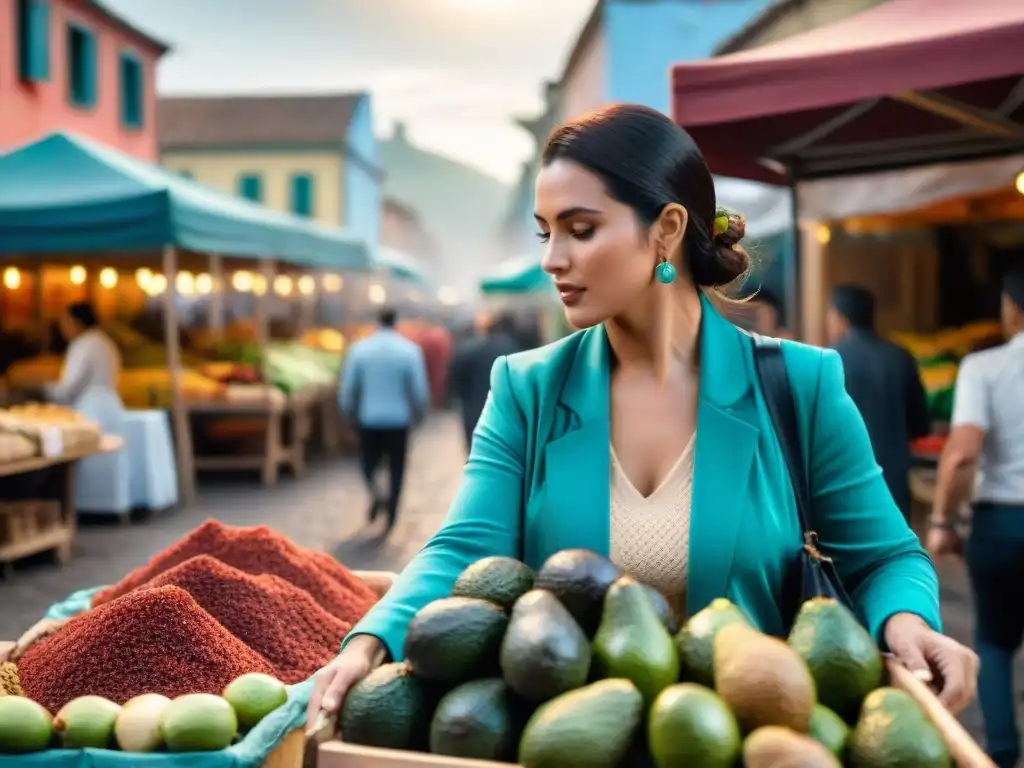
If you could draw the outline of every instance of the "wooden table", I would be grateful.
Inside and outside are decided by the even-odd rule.
[[[266,428],[262,450],[257,453],[237,455],[195,455],[193,461],[195,471],[232,471],[255,469],[260,471],[263,484],[268,487],[277,484],[281,465],[289,465],[296,476],[302,476],[306,469],[306,447],[311,428],[311,414],[317,399],[316,390],[295,392],[283,402],[267,399],[255,399],[251,401],[230,401],[190,402],[187,406],[188,414],[212,417],[252,417],[266,420]]]
[[[52,457],[38,456],[0,464],[0,477],[8,477],[58,466],[63,467],[60,497],[56,503],[59,507],[58,519],[52,524],[46,525],[30,534],[6,540],[0,539],[0,573],[10,577],[14,561],[34,554],[54,550],[58,564],[63,564],[70,559],[76,528],[75,487],[75,475],[78,460],[92,456],[117,451],[123,447],[122,437],[104,434],[97,445],[81,446]],[[0,514],[7,514],[1,504]]]

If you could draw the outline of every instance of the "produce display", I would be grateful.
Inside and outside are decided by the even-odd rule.
[[[935,420],[948,421],[952,413],[954,389],[960,360],[969,353],[1001,343],[1003,339],[999,322],[981,321],[958,328],[945,329],[932,334],[919,334],[904,332],[889,333],[890,340],[909,351],[916,360],[928,400],[930,412]]]
[[[0,463],[14,461],[41,455],[44,451],[44,442],[63,451],[69,451],[96,446],[102,437],[100,427],[73,410],[59,405],[30,403],[0,410]]]
[[[379,667],[349,690],[340,717],[341,738],[350,743],[465,758],[517,762],[524,768],[650,766],[658,768],[711,768],[799,766],[803,768],[948,768],[952,762],[940,733],[909,694],[885,685],[883,657],[869,634],[846,608],[833,599],[814,598],[803,605],[787,640],[766,636],[730,601],[718,598],[680,628],[665,599],[594,552],[568,549],[552,556],[536,574],[512,558],[490,557],[471,565],[456,581],[451,595],[428,604],[411,619],[404,646],[404,660]]]
[[[251,673],[241,676],[229,684],[221,694],[185,694],[173,699],[157,694],[144,694],[130,699],[121,705],[101,696],[85,695],[70,701],[53,716],[35,701],[22,696],[0,697],[0,754],[25,754],[53,748],[73,749],[114,749],[134,753],[148,753],[166,749],[172,752],[193,752],[221,750],[230,746],[241,733],[252,728],[287,700],[287,689],[283,683],[267,675]]]
[[[75,749],[88,746],[141,752],[162,749],[179,752],[223,749],[287,701],[287,685],[304,681],[336,655],[341,641],[377,599],[376,593],[330,556],[302,548],[266,527],[232,528],[211,519],[114,585],[94,592],[84,610],[27,646],[15,661],[0,668],[0,753],[32,752],[58,746]]]

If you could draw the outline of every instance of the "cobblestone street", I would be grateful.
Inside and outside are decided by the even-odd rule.
[[[414,438],[398,525],[387,539],[380,537],[381,523],[371,526],[366,523],[367,497],[353,461],[335,459],[316,464],[307,477],[299,481],[285,477],[276,489],[260,490],[254,477],[204,486],[197,502],[188,509],[124,526],[90,523],[80,529],[73,561],[62,569],[45,562],[23,564],[10,582],[0,581],[0,639],[12,639],[42,616],[48,606],[77,589],[114,582],[211,516],[233,525],[268,524],[302,545],[331,552],[352,569],[400,570],[411,559],[438,526],[454,494],[465,456],[457,417],[443,413],[429,420]],[[969,643],[971,630],[969,589],[963,567],[958,561],[940,563],[944,623],[948,634]],[[972,734],[979,737],[980,715],[974,705],[961,718]],[[1018,663],[1018,689],[1024,671]]]

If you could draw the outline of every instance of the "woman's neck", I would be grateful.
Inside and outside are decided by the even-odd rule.
[[[696,366],[699,352],[699,334],[702,308],[699,293],[694,286],[681,281],[671,286],[655,285],[635,308],[605,323],[608,339],[616,362],[619,367],[651,370],[661,379],[665,379],[674,367],[681,365],[688,367]]]

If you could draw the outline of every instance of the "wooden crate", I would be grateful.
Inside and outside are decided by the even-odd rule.
[[[508,763],[460,759],[427,754],[353,745],[337,740],[325,742],[320,748],[317,768],[494,768],[509,767]],[[929,687],[916,678],[903,666],[888,658],[886,662],[891,685],[904,690],[912,696],[943,735],[957,768],[996,768],[994,763],[974,741],[954,716],[943,707]]]

